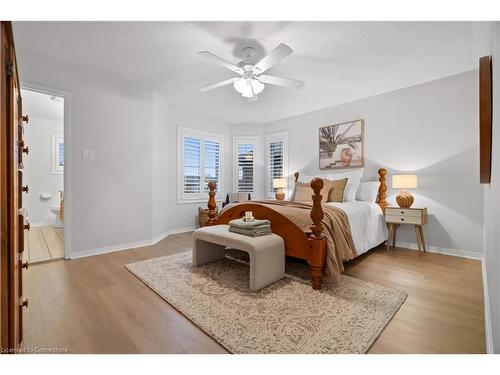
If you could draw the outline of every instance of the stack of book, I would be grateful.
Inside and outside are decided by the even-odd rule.
[[[242,219],[237,219],[229,221],[229,231],[253,237],[267,235],[271,234],[271,226],[269,220],[261,220],[245,221]]]

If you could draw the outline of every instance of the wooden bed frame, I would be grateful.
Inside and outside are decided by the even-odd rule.
[[[282,237],[285,243],[286,255],[307,261],[310,270],[313,289],[321,289],[323,272],[326,260],[326,239],[322,236],[323,226],[322,221],[324,214],[322,209],[320,192],[324,185],[322,178],[314,178],[311,182],[311,187],[313,191],[312,199],[313,203],[310,215],[313,222],[311,226],[311,234],[306,233],[286,217],[268,207],[258,203],[246,202],[238,204],[217,215],[217,208],[215,198],[216,184],[213,180],[209,182],[208,220],[207,225],[228,224],[230,220],[237,219],[244,216],[245,211],[252,211],[255,218],[271,220],[272,232]],[[380,185],[378,191],[378,203],[383,211],[387,205],[386,196],[387,189],[386,182],[387,171],[383,169],[378,170]],[[295,175],[295,181],[298,181],[298,171]]]

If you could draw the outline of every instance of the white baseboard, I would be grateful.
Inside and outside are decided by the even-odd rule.
[[[194,227],[187,227],[183,228],[179,228],[168,231],[161,234],[155,237],[150,240],[145,240],[139,241],[123,244],[114,245],[103,247],[98,248],[81,250],[77,251],[72,251],[70,259],[74,259],[103,254],[119,251],[132,249],[135,248],[149,246],[153,245],[172,234],[181,233],[191,231],[195,229]]]
[[[491,323],[490,306],[487,276],[486,263],[484,259],[482,261],[482,273],[484,296],[484,310],[485,328],[486,350],[488,354],[494,354],[493,347],[493,340]]]
[[[186,227],[182,228],[179,228],[170,230],[159,235],[154,237],[151,241],[151,245],[155,244],[172,234],[182,233],[186,232],[193,231],[197,228],[194,227]]]
[[[441,254],[454,256],[473,259],[479,260],[483,260],[483,253],[481,252],[466,251],[462,250],[440,247],[434,246],[430,246],[426,245],[426,251],[433,253],[437,253]],[[414,250],[418,250],[417,243],[412,243],[396,241],[396,247],[400,247],[409,249]]]
[[[123,244],[114,245],[103,247],[91,249],[87,249],[76,251],[73,250],[70,259],[74,259],[91,256],[103,254],[117,251],[126,250],[134,248],[148,246],[152,244],[152,240],[142,240],[144,241],[139,241]]]

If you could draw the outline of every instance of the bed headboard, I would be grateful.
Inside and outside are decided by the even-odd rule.
[[[378,191],[378,193],[377,202],[382,209],[384,211],[387,205],[387,187],[386,182],[387,170],[383,168],[382,168],[378,170],[378,172],[380,185]],[[297,182],[299,177],[299,172],[294,172],[295,182]]]

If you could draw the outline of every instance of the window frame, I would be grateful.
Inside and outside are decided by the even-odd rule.
[[[60,175],[64,174],[64,155],[65,151],[64,146],[64,135],[60,134],[55,134],[55,132],[52,136],[52,153],[51,164],[52,168],[51,173],[54,175]],[[63,166],[59,165],[60,158],[59,157],[59,145],[63,143]]]
[[[254,166],[253,171],[253,192],[241,192],[244,193],[250,193],[253,199],[258,199],[262,196],[261,193],[261,174],[260,172],[262,164],[261,161],[261,136],[233,136],[233,153],[232,157],[233,163],[233,171],[232,192],[235,193],[239,192],[238,189],[239,182],[238,155],[238,144],[253,144],[254,148],[254,153],[253,162]]]
[[[216,134],[183,127],[178,127],[177,153],[178,165],[177,173],[178,187],[178,192],[177,203],[197,203],[208,202],[209,197],[208,192],[204,191],[205,171],[205,142],[208,140],[214,141],[219,143],[219,181],[217,182],[216,199],[221,199],[222,193],[224,190],[224,154],[223,135]],[[187,137],[200,139],[201,143],[200,154],[200,181],[203,181],[201,188],[201,192],[193,194],[188,193],[184,193],[184,138]]]
[[[288,179],[288,187],[284,190],[288,195],[290,184],[290,180],[288,160],[288,132],[279,132],[275,133],[269,134],[265,136],[265,181],[264,190],[266,198],[274,198],[275,192],[268,189],[272,182],[270,176],[271,169],[270,158],[270,144],[281,141],[283,144],[283,178]]]

